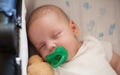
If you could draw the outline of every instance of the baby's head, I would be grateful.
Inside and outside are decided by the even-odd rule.
[[[29,17],[27,29],[28,31],[28,35],[29,39],[34,46],[40,54],[45,61],[46,54],[47,55],[53,52],[56,47],[58,46],[62,46],[66,48],[68,52],[68,61],[71,60],[78,50],[80,46],[80,43],[78,39],[79,34],[79,30],[76,24],[68,18],[64,12],[58,7],[51,5],[46,5],[42,6],[33,11],[30,17]]]

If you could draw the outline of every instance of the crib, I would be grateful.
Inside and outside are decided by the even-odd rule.
[[[82,39],[84,37],[82,36],[91,35],[101,40],[105,40],[111,42],[113,44],[113,48],[117,54],[118,53],[120,56],[120,33],[119,35],[120,29],[120,7],[120,0],[23,0],[22,3],[22,26],[20,30],[19,36],[20,38],[19,43],[19,47],[20,53],[19,51],[19,56],[21,60],[21,75],[27,75],[27,65],[29,56],[28,47],[27,37],[26,30],[26,21],[25,21],[32,11],[36,8],[42,5],[47,4],[52,4],[58,6],[64,10],[72,21],[73,19],[78,26],[79,26],[80,32],[80,37],[78,38]]]

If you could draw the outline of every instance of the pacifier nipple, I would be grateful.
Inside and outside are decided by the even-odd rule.
[[[66,62],[68,57],[68,53],[66,49],[65,48],[61,46],[57,46],[54,51],[54,52],[46,56],[46,61],[50,63],[50,65],[54,68],[56,68],[61,65],[65,62]]]

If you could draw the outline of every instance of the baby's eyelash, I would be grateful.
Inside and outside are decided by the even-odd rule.
[[[40,46],[39,50],[43,48],[45,45],[45,43],[42,43]]]
[[[55,34],[54,33],[53,38],[57,38],[58,36],[61,32],[59,32]]]
[[[58,35],[62,32],[58,32],[57,34],[54,35]]]

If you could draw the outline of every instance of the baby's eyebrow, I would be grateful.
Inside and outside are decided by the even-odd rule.
[[[54,33],[54,34],[61,31],[61,29],[56,29],[51,32]]]

